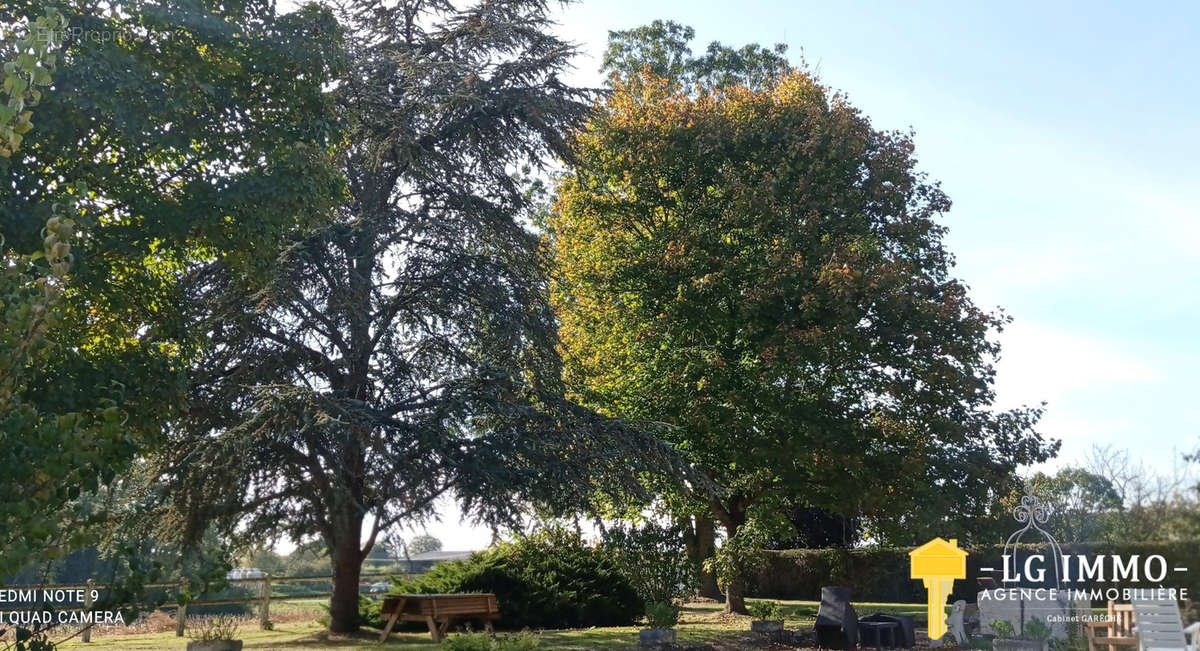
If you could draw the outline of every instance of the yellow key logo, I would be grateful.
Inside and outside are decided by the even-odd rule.
[[[910,558],[911,578],[923,580],[928,596],[928,635],[931,640],[939,639],[947,632],[945,608],[946,599],[952,591],[954,580],[966,578],[966,552],[958,548],[956,539],[945,540],[938,537],[909,552]]]

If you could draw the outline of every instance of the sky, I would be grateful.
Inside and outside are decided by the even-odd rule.
[[[1079,461],[1094,443],[1126,450],[1160,472],[1170,472],[1183,453],[1200,447],[1195,371],[1200,360],[1200,342],[1192,335],[1200,313],[1197,240],[1200,229],[1200,3],[1052,3],[741,2],[588,0],[558,11],[560,34],[582,46],[574,83],[599,86],[598,62],[610,30],[631,28],[660,18],[695,27],[697,54],[713,39],[729,45],[786,43],[795,62],[802,57],[826,85],[841,91],[881,129],[914,129],[919,168],[941,184],[955,204],[941,221],[950,229],[946,241],[957,260],[955,274],[968,284],[976,304],[987,308],[1002,307],[1014,320],[999,337],[1003,350],[996,383],[999,406],[1048,404],[1038,430],[1062,441],[1062,450],[1049,469]],[[443,521],[427,527],[449,550],[485,547],[491,534],[459,523],[453,507],[445,504]]]

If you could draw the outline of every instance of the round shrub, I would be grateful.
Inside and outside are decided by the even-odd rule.
[[[610,554],[603,549],[586,546],[577,534],[563,529],[549,529],[524,539],[504,544],[474,555],[468,560],[442,563],[412,581],[398,582],[392,593],[460,593],[479,592],[496,594],[501,612],[499,627],[510,629],[536,628],[576,628],[632,625],[643,613],[643,601],[618,568]]]
[[[673,603],[655,602],[646,604],[646,617],[648,628],[663,629],[673,628],[678,623],[680,616],[681,608]]]
[[[647,604],[658,602],[667,604],[695,593],[698,587],[698,566],[692,562],[684,545],[684,533],[680,528],[663,526],[651,521],[639,527],[626,523],[619,523],[606,530],[603,537],[603,546],[611,554],[620,570]]]

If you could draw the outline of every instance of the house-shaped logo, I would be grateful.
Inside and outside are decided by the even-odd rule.
[[[946,600],[952,591],[954,580],[966,577],[966,553],[957,546],[957,539],[945,540],[938,537],[909,552],[910,562],[911,578],[922,580],[928,594],[928,606],[929,636],[933,641],[938,639],[947,633],[945,607]]]
[[[917,579],[937,575],[965,578],[967,553],[957,546],[957,539],[946,540],[937,537],[909,552],[911,562],[912,578]]]

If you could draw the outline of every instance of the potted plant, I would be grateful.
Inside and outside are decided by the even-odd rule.
[[[1049,640],[1053,637],[1053,632],[1050,626],[1042,620],[1035,617],[1027,621],[1024,628],[1024,633],[1023,637],[1027,640],[1038,644],[1041,651],[1048,651],[1049,645]]]
[[[1044,622],[1036,618],[1031,618],[1025,625],[1022,635],[1016,635],[1012,624],[1005,620],[994,621],[989,625],[996,636],[992,646],[994,651],[1048,651],[1048,641],[1052,634],[1050,627]]]
[[[748,604],[747,608],[752,618],[750,631],[767,634],[782,631],[784,624],[782,610],[778,602],[770,600],[760,600]]]
[[[679,622],[680,608],[672,603],[656,602],[646,604],[646,616],[648,628],[640,631],[639,638],[642,647],[653,647],[676,643],[676,632],[673,627]]]
[[[243,641],[234,639],[238,628],[238,619],[233,615],[228,614],[201,618],[198,619],[198,626],[194,628],[194,633],[188,636],[192,639],[187,645],[187,651],[241,651],[243,647]]]

